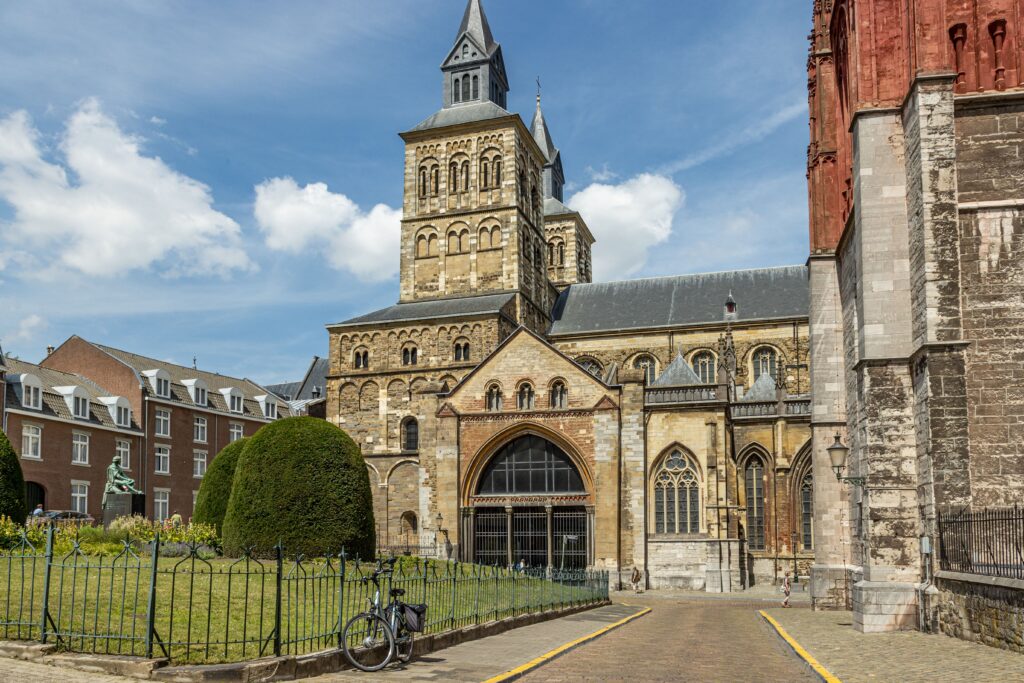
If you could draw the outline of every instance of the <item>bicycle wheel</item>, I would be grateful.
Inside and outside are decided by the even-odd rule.
[[[387,665],[395,654],[395,640],[390,626],[381,616],[371,613],[363,613],[355,616],[346,624],[342,636],[343,651],[349,662],[358,669],[367,672],[378,671]]]
[[[398,629],[398,633],[395,638],[395,654],[397,659],[403,663],[407,663],[411,658],[413,652],[414,642],[414,632],[407,630],[401,622]]]

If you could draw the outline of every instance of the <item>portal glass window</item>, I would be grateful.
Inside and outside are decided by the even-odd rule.
[[[478,495],[581,493],[585,492],[581,475],[566,453],[556,445],[538,436],[529,435],[518,438],[503,447],[491,460],[484,472],[477,490]]]
[[[745,469],[745,480],[747,535],[748,546],[752,550],[765,550],[764,475],[765,471],[763,463],[758,458],[751,458]]]

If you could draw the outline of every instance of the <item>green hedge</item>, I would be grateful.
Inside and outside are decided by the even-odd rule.
[[[25,493],[25,481],[18,457],[4,432],[0,430],[0,517],[5,516],[20,524],[24,524],[27,516]]]
[[[227,510],[234,476],[239,458],[250,438],[246,437],[230,443],[217,454],[210,465],[202,481],[197,497],[192,519],[196,523],[212,524],[220,535]]]
[[[336,553],[343,548],[351,555],[372,559],[375,548],[375,531],[371,493],[367,468],[358,446],[344,431],[325,421],[310,417],[292,417],[263,426],[250,440],[239,459],[223,526],[224,549],[228,555],[239,555],[247,546],[265,554],[281,541],[289,554],[303,553],[310,556]]]

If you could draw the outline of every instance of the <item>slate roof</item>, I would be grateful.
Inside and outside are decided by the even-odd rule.
[[[473,38],[478,43],[486,50],[488,55],[492,54],[497,45],[494,39],[485,13],[479,0],[469,0],[459,29],[455,39],[456,43],[467,31]]]
[[[202,379],[208,386],[208,408],[229,414],[252,419],[266,420],[256,397],[273,393],[266,388],[247,379],[232,377],[166,362],[104,345],[92,343],[94,346],[126,364],[141,376],[144,371],[162,369],[169,374],[171,381],[171,396],[168,400],[190,406],[195,406],[183,381],[189,379]],[[243,413],[239,414],[230,411],[224,396],[220,392],[221,388],[238,388],[243,396]],[[278,417],[288,417],[290,413],[286,405],[278,404]]]
[[[318,400],[324,397],[326,388],[326,378],[329,371],[329,360],[315,355],[303,379],[295,382],[270,385],[266,385],[267,389],[291,404]],[[319,389],[319,395],[313,394]]]
[[[82,424],[84,426],[102,426],[123,431],[142,431],[133,410],[130,429],[117,426],[110,414],[109,408],[98,399],[115,396],[87,378],[76,374],[63,372],[12,358],[6,358],[9,377],[25,374],[31,374],[37,377],[43,385],[42,408],[38,411],[23,406],[12,386],[8,385],[5,400],[6,410],[14,409],[40,413],[40,418],[57,418]],[[74,417],[67,405],[64,396],[54,391],[55,387],[67,386],[79,386],[88,394],[90,401],[90,418],[86,420]]]
[[[512,114],[492,101],[486,100],[469,104],[459,104],[438,111],[407,132],[415,132],[429,130],[478,121],[494,119],[511,116]]]
[[[530,129],[532,135],[545,156],[548,163],[553,163],[559,152],[552,141],[550,133],[543,114],[539,94],[537,100],[537,105]]]
[[[651,383],[651,386],[661,387],[703,385],[701,378],[695,373],[690,365],[680,352],[673,361],[664,371],[660,376]]]
[[[296,381],[294,382],[276,384],[270,384],[266,385],[266,388],[281,399],[290,401],[298,392],[302,385],[302,381]]]
[[[547,197],[544,202],[544,215],[548,216],[568,214],[577,213],[555,197]]]
[[[514,298],[513,292],[481,296],[406,303],[402,303],[328,326],[359,325],[377,323],[385,323],[498,313]]]
[[[763,372],[740,400],[742,402],[754,402],[775,401],[777,397],[775,380],[770,373]]]
[[[722,321],[724,305],[731,292],[737,304],[736,321],[751,320],[765,320],[808,316],[809,296],[807,269],[803,266],[782,267],[686,275],[592,284],[574,284],[561,292],[553,310],[553,322],[549,333],[553,336],[595,332],[692,325]]]

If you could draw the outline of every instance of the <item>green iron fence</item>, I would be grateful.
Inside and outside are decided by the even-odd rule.
[[[170,658],[172,663],[221,663],[271,656],[305,654],[340,646],[341,629],[351,616],[366,609],[373,585],[363,581],[375,566],[341,554],[331,557],[288,556],[280,545],[268,559],[248,553],[237,559],[215,558],[195,544],[180,549],[182,557],[162,557],[160,536],[147,544],[126,539],[117,555],[89,555],[76,540],[69,552],[55,553],[52,528],[43,547],[36,547],[23,535],[17,546],[0,554],[0,638],[36,640],[76,652]],[[517,615],[596,603],[608,599],[608,573],[585,570],[516,572],[503,568],[401,557],[393,575],[381,581],[382,595],[391,587],[405,588],[405,602],[429,604],[426,633],[436,633]]]

